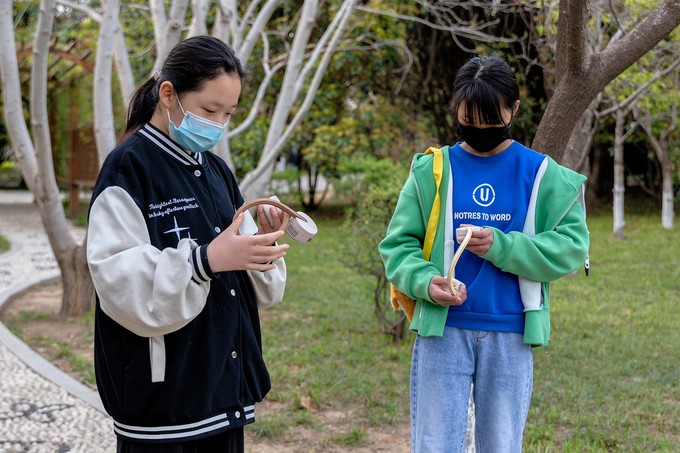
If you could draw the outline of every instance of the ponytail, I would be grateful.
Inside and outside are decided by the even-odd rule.
[[[155,77],[151,77],[133,94],[128,108],[126,128],[123,139],[127,138],[143,127],[146,123],[150,121],[158,102],[159,97],[158,92],[159,81]]]

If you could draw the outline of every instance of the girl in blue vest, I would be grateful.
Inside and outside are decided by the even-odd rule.
[[[478,453],[519,452],[532,393],[533,377],[532,348],[549,344],[549,283],[574,271],[587,260],[589,241],[582,196],[585,177],[561,166],[549,158],[513,140],[508,129],[520,106],[518,84],[509,66],[501,59],[476,57],[465,63],[456,76],[452,106],[462,141],[443,149],[443,175],[439,190],[441,209],[430,259],[424,260],[422,247],[437,188],[433,176],[433,154],[416,155],[380,249],[388,278],[399,290],[417,301],[410,326],[417,334],[413,351],[411,377],[412,451],[417,452],[464,452],[469,398],[474,400],[475,438]],[[445,276],[461,239],[454,230],[464,226],[478,226],[456,266],[456,278],[464,283],[463,290],[454,296],[449,291]]]

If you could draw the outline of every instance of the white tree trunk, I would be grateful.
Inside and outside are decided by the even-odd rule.
[[[272,116],[260,163],[270,155],[275,141],[281,137],[298,94],[295,90],[296,82],[302,69],[307,45],[311,36],[318,7],[318,0],[305,0],[303,5],[300,19],[295,33],[280,92]],[[264,174],[253,183],[251,192],[261,194],[273,168],[268,165]],[[245,177],[244,183],[249,178]]]
[[[219,0],[219,6],[217,13],[212,35],[230,44],[235,51],[241,46],[242,29],[239,25],[236,0]],[[251,1],[247,11],[257,7],[258,1]],[[245,65],[246,61],[241,62]]]
[[[669,230],[673,229],[674,223],[674,203],[673,180],[673,175],[672,168],[669,164],[666,168],[662,168],[662,227]]]
[[[158,56],[166,50],[161,48],[165,42],[165,34],[167,27],[167,16],[165,10],[165,0],[149,0],[150,5],[153,28],[156,45],[157,53],[156,61],[153,68],[152,73],[158,70],[159,66],[159,62],[163,61],[167,53],[164,53],[162,59]]]
[[[31,76],[31,95],[30,106],[35,146],[31,141],[23,114],[19,76],[19,69],[16,58],[12,19],[12,2],[0,1],[0,68],[4,100],[3,105],[10,139],[26,181],[34,196],[53,251],[61,272],[63,288],[62,313],[81,313],[90,308],[94,300],[93,288],[84,257],[84,247],[78,244],[72,234],[60,201],[54,172],[47,111],[47,75],[50,40],[55,11],[55,0],[42,0],[33,49]]]
[[[152,72],[153,73],[161,68],[164,61],[171,49],[180,41],[189,0],[173,0],[170,12],[170,18],[165,15],[165,2],[162,0],[151,0],[152,15],[156,40],[156,58]]]
[[[119,22],[119,18],[117,15],[115,19],[118,24],[116,27],[116,34],[113,41],[115,62],[121,93],[122,98],[126,108],[132,95],[135,90],[135,81],[129,58],[123,29]],[[57,0],[57,3],[74,10],[79,11],[87,15],[101,26],[102,22],[102,15],[88,6],[66,0]]]
[[[188,36],[193,36],[206,35],[208,32],[206,25],[206,19],[211,1],[209,0],[192,0],[192,18],[188,33]]]
[[[275,162],[283,147],[308,111],[311,106],[334,51],[348,23],[355,6],[356,0],[346,0],[336,14],[331,24],[317,44],[312,56],[301,69],[300,63],[294,64],[291,69],[291,61],[295,62],[299,57],[295,56],[301,49],[295,50],[296,44],[301,45],[301,41],[296,43],[298,36],[297,32],[293,45],[282,89],[268,133],[264,151],[256,168],[245,176],[241,184],[241,188],[245,199],[255,198],[263,195],[265,188],[271,177]],[[306,92],[304,100],[285,130],[283,129],[291,112],[296,97],[302,91],[305,75],[310,71],[323,51],[323,58],[317,67],[313,78]],[[307,15],[303,12],[298,29],[310,20],[303,20]]]
[[[615,237],[619,239],[624,239],[624,233],[625,221],[624,212],[625,177],[624,154],[624,147],[625,141],[635,128],[635,122],[628,131],[625,131],[626,117],[629,111],[626,109],[618,109],[615,114],[616,118],[614,145],[614,177],[613,200],[613,232]]]
[[[262,8],[255,19],[245,39],[242,38],[244,27],[248,22],[250,17],[253,13],[250,8],[244,17],[239,28],[239,33],[234,40],[234,48],[243,64],[247,64],[251,54],[257,42],[271,17],[278,7],[282,2],[282,0],[268,0]],[[253,5],[258,2],[253,2]]]
[[[614,175],[613,198],[613,232],[615,237],[619,239],[623,239],[625,223],[624,218],[624,198],[625,188],[624,179],[623,146],[616,144],[614,150]]]
[[[58,187],[56,183],[51,152],[52,150],[47,109],[47,76],[49,61],[49,50],[51,34],[56,10],[56,3],[52,0],[42,0],[33,48],[30,84],[31,88],[30,101],[31,123],[37,159],[39,177],[33,193],[38,203],[43,220],[47,224],[48,218],[56,224],[51,226],[61,229],[66,225],[63,209],[56,213],[55,206],[60,208]],[[63,247],[72,246],[72,241],[63,241],[70,244],[59,243],[55,244],[58,248],[55,252],[58,260],[64,251]],[[64,236],[69,238],[68,230]]]
[[[30,107],[32,127],[38,166],[38,178],[33,192],[49,241],[62,275],[62,280],[75,280],[72,263],[72,257],[79,247],[70,229],[70,225],[66,218],[60,198],[54,170],[47,109],[47,86],[50,42],[56,7],[55,0],[42,0],[34,44],[31,74],[31,94]],[[62,307],[67,307],[70,302],[70,289],[65,285]]]
[[[22,175],[29,189],[33,192],[37,185],[38,165],[35,151],[24,117],[19,72],[15,46],[12,2],[8,1],[0,1],[0,80],[2,84],[3,108],[6,128],[15,155],[20,164]]]
[[[109,44],[114,41],[117,31],[120,26],[118,18],[120,4],[118,0],[105,0],[104,5],[104,11],[98,39],[96,60],[93,85],[94,131],[99,157],[100,166],[116,144],[116,136],[114,124],[111,81],[112,75],[113,47]]]
[[[122,98],[126,109],[135,90],[135,80],[129,59],[128,52],[123,29],[120,23],[118,15],[116,15],[115,34],[113,41],[115,62]]]
[[[678,124],[677,113],[677,105],[674,105],[671,112],[672,119],[669,127],[662,131],[658,139],[654,133],[651,114],[648,110],[643,117],[637,111],[638,121],[646,134],[654,151],[661,168],[662,178],[662,226],[666,229],[672,229],[674,224],[674,202],[673,179],[673,166],[669,156],[668,149],[669,146],[668,139],[671,133],[676,129]]]

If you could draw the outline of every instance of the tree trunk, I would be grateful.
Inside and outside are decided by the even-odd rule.
[[[674,224],[674,203],[673,180],[673,166],[668,153],[668,136],[677,128],[677,109],[673,109],[673,114],[676,115],[675,119],[671,121],[671,125],[665,130],[661,134],[658,139],[654,134],[651,117],[640,118],[639,121],[651,144],[661,168],[662,180],[662,226],[667,229],[672,229]]]
[[[258,165],[262,168],[261,174],[250,183],[247,178],[244,180],[246,199],[261,195],[273,172],[274,159],[270,164],[262,165],[262,159],[268,156],[278,140],[284,133],[293,106],[297,98],[296,83],[303,68],[306,49],[314,27],[318,6],[318,0],[305,0],[303,5],[300,19],[294,35],[293,41],[280,92],[276,102],[267,134],[262,157]]]
[[[292,93],[286,94],[286,98],[279,98],[267,135],[264,151],[256,168],[245,176],[241,184],[245,200],[261,196],[264,189],[270,180],[276,160],[284,146],[309,110],[340,39],[349,22],[357,0],[345,0],[330,25],[316,45],[312,55],[300,71],[300,62],[294,65],[293,69],[287,67],[281,97],[286,90],[286,83],[293,87]],[[307,75],[317,63],[321,58],[305,94],[304,99],[289,124],[287,120],[297,96],[301,92]],[[309,11],[303,12],[298,29],[305,23],[309,27]],[[295,61],[298,57],[293,57],[296,52],[294,42],[290,60]],[[290,79],[295,73],[295,80]],[[303,42],[308,42],[308,36]]]
[[[117,76],[123,101],[126,108],[135,89],[135,81],[128,55],[124,32],[118,16],[114,18],[117,23],[115,26],[116,32],[113,42],[114,54]],[[91,19],[101,25],[103,20],[102,15],[94,9],[86,5],[67,0],[57,0],[57,3],[69,8],[87,15]]]
[[[593,148],[592,159],[590,164],[589,175],[586,187],[586,207],[589,212],[592,212],[597,206],[597,189],[599,182],[601,163],[602,151],[600,145],[595,145]]]
[[[596,106],[594,102],[584,111],[577,125],[573,130],[568,143],[563,165],[583,173],[584,164],[587,158],[590,153],[592,142],[597,132],[599,125],[599,119],[596,118],[595,111]]]
[[[116,40],[117,28],[121,26],[118,20],[120,5],[119,0],[105,0],[98,40],[96,61],[93,84],[94,128],[100,166],[116,144],[116,137],[114,123],[112,95],[112,68],[114,52],[114,47],[110,44]]]
[[[625,113],[621,110],[617,110],[616,115],[615,137],[614,144],[614,176],[613,199],[613,232],[615,237],[623,240],[625,223],[624,216],[625,173],[624,164],[624,148],[625,134],[624,130],[625,122]]]
[[[532,148],[540,152],[545,152],[555,159],[558,163],[562,163],[568,166],[567,162],[573,165],[578,160],[578,156],[567,156],[567,149],[572,133],[577,125],[587,107],[597,94],[601,88],[592,86],[587,77],[572,77],[562,78],[556,88],[555,93],[550,101],[538,127],[537,132],[532,144]]]
[[[240,29],[238,34],[232,38],[233,43],[236,51],[243,64],[247,64],[248,61],[257,41],[260,37],[266,25],[269,21],[271,17],[276,11],[283,0],[267,0],[253,21],[247,35],[244,39],[242,35],[244,27],[243,23],[248,23],[253,18],[247,14],[242,20]]]
[[[152,12],[153,26],[156,38],[156,58],[152,72],[153,73],[161,69],[164,61],[172,48],[180,41],[189,0],[173,0],[171,3],[170,16],[166,16],[165,11],[165,2],[161,0],[152,0],[150,3]]]
[[[192,0],[192,18],[188,33],[189,37],[208,34],[206,23],[207,14],[208,14],[210,6],[209,0]]]
[[[12,21],[11,2],[0,2],[0,67],[2,83],[3,105],[11,143],[14,149],[21,151],[16,153],[25,179],[34,196],[52,249],[63,277],[69,275],[69,257],[79,248],[71,232],[59,196],[53,167],[51,143],[48,126],[46,93],[49,41],[55,7],[53,1],[43,1],[34,46],[33,61],[31,77],[31,96],[30,109],[35,145],[31,140],[23,114],[21,91],[19,84],[19,71],[16,57]],[[90,278],[86,263],[85,269],[81,269],[80,273],[71,280],[79,282],[79,286],[86,287]],[[72,297],[65,298],[62,312],[79,313],[71,308],[69,304],[78,304],[82,302]]]
[[[82,245],[74,247],[60,265],[63,291],[61,314],[65,316],[76,316],[91,310],[94,306],[95,298],[95,291],[87,263],[86,254],[86,240]]]
[[[671,230],[674,225],[674,204],[673,181],[673,173],[671,164],[666,152],[665,161],[661,161],[662,173],[662,224],[663,228]]]
[[[680,24],[680,0],[667,0],[649,12],[646,18],[615,43],[602,51],[588,55],[588,49],[584,42],[588,35],[584,31],[588,18],[587,10],[589,2],[582,0],[569,2],[562,0],[560,4],[560,14],[557,36],[556,75],[558,79],[555,92],[541,121],[531,148],[550,154],[557,162],[564,162],[568,142],[572,132],[583,112],[601,90],[610,82],[664,38]]]
[[[116,15],[117,25],[115,26],[116,32],[114,39],[114,54],[116,69],[120,87],[121,93],[126,111],[135,89],[135,81],[128,55],[126,46],[124,33],[118,17]]]

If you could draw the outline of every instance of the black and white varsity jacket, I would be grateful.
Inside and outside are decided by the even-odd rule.
[[[235,271],[213,275],[207,262],[207,244],[230,224],[236,209],[243,201],[234,176],[223,161],[210,152],[189,154],[154,126],[147,124],[113,150],[107,158],[98,177],[90,205],[87,244],[87,258],[97,294],[95,322],[95,365],[97,386],[105,408],[114,420],[114,430],[119,437],[142,442],[176,442],[204,437],[254,421],[254,404],[262,400],[270,389],[270,378],[263,359],[258,308],[253,282],[285,284],[285,264],[282,258],[276,261],[277,269],[265,272]]]

